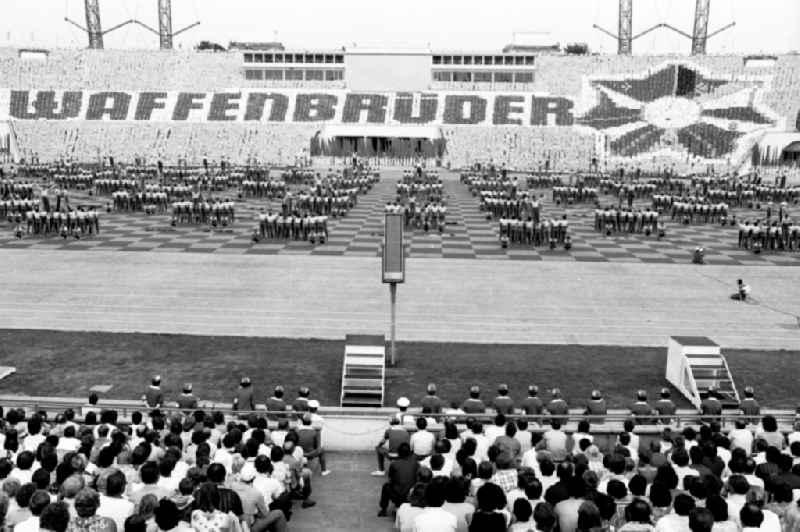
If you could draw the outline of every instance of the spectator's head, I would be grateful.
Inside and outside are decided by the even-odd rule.
[[[776,418],[770,415],[762,417],[762,427],[765,432],[775,432],[778,428]]]
[[[161,531],[166,531],[174,529],[180,523],[180,513],[176,504],[170,500],[165,498],[160,500],[154,512],[155,521]]]
[[[147,522],[146,517],[136,514],[130,516],[125,520],[124,525],[124,532],[147,532]]]
[[[78,516],[84,518],[92,517],[95,513],[100,504],[99,494],[94,490],[90,488],[85,488],[78,492],[75,498],[75,509]]]
[[[197,508],[205,512],[212,512],[220,507],[220,495],[217,486],[214,482],[206,482],[201,485],[197,491],[196,500],[196,504]]]
[[[695,502],[693,498],[689,495],[685,494],[678,494],[674,500],[674,510],[677,515],[682,516],[688,516],[695,507]]]
[[[540,502],[535,506],[533,513],[534,522],[536,523],[536,530],[540,532],[551,532],[555,527],[557,518],[551,504]]]
[[[588,532],[594,529],[602,527],[603,520],[598,507],[593,502],[587,501],[580,505],[578,512],[577,530],[580,532]]]
[[[649,523],[651,519],[651,509],[649,504],[644,499],[636,498],[625,508],[625,518],[627,522]]]
[[[406,442],[402,442],[398,447],[398,457],[401,459],[408,459],[411,455],[411,446]]]
[[[487,461],[482,461],[478,466],[478,478],[485,480],[490,480],[494,472],[494,468],[491,462]]]
[[[449,478],[445,485],[445,501],[451,503],[463,503],[466,499],[466,497],[469,487],[463,478]]]
[[[705,508],[696,508],[689,513],[689,527],[692,532],[710,532],[714,524],[714,517],[711,511]]]
[[[416,482],[410,491],[408,499],[411,506],[415,507],[422,508],[426,506],[426,502],[425,495],[427,488],[427,484],[420,482]]]
[[[516,522],[528,522],[532,516],[533,510],[531,507],[530,502],[525,498],[519,498],[515,500],[513,508],[513,512]]]
[[[124,493],[127,483],[125,475],[120,471],[115,471],[109,475],[106,480],[106,495],[110,497],[120,497]]]
[[[427,422],[426,418],[422,417],[418,417],[416,420],[416,425],[418,430],[426,430],[427,428]],[[310,424],[310,420],[309,418],[309,422]]]
[[[479,510],[486,512],[491,512],[505,508],[507,501],[504,490],[495,484],[489,482],[480,487],[477,492],[477,505]]]
[[[735,494],[741,495],[745,495],[749,490],[750,486],[746,478],[742,475],[731,475],[728,480],[728,486],[731,492]]]
[[[628,496],[628,492],[627,488],[622,481],[613,479],[608,482],[606,490],[607,494],[616,500],[621,500]]]
[[[760,528],[764,518],[762,509],[757,504],[748,503],[741,508],[739,516],[742,528]]]
[[[206,475],[209,481],[214,483],[221,484],[225,481],[226,474],[226,470],[224,465],[218,463],[213,463],[208,467]]]
[[[152,485],[157,483],[159,478],[159,469],[157,463],[152,461],[148,461],[143,464],[139,470],[140,479],[143,483],[148,485]]]
[[[647,485],[647,481],[645,477],[639,474],[636,474],[629,480],[628,485],[628,489],[633,497],[644,497],[646,494]]]
[[[426,507],[441,507],[444,503],[446,499],[446,491],[445,487],[447,479],[441,477],[435,478],[427,485],[425,492]]]
[[[667,508],[671,506],[672,502],[672,497],[670,489],[665,486],[665,485],[655,481],[650,488],[650,500],[654,508]]]
[[[39,529],[53,532],[65,532],[70,520],[70,515],[66,503],[60,502],[55,503],[50,503],[41,511]]]
[[[721,496],[717,494],[708,497],[706,501],[706,507],[711,513],[715,522],[723,522],[728,520],[729,515],[727,501]]]
[[[74,473],[64,480],[60,488],[60,493],[63,498],[72,499],[85,487],[85,482],[83,476]]]

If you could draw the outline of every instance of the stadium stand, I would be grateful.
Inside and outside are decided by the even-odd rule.
[[[620,166],[660,169],[669,166],[684,174],[713,166],[719,170],[736,168],[744,162],[762,130],[793,130],[800,107],[800,59],[792,55],[779,56],[767,65],[751,66],[745,56],[697,56],[689,60],[675,56],[570,56],[546,55],[537,58],[535,79],[521,87],[542,101],[533,105],[538,121],[534,127],[511,127],[496,119],[493,124],[457,125],[443,123],[441,129],[447,145],[443,163],[455,168],[469,167],[473,162],[493,160],[514,169],[535,170],[545,167],[566,171],[588,168],[592,158],[599,158],[608,169]],[[128,161],[137,156],[172,164],[181,157],[196,165],[203,157],[216,158],[224,154],[236,165],[253,159],[276,164],[292,163],[321,129],[320,122],[294,123],[162,123],[143,121],[118,123],[78,119],[62,124],[49,121],[12,120],[12,129],[21,154],[25,159],[88,161],[113,153],[117,160]],[[207,92],[235,86],[247,90],[272,88],[262,80],[244,79],[239,54],[178,51],[147,52],[116,50],[49,50],[45,63],[21,60],[16,49],[0,48],[0,77],[8,90],[150,90]],[[670,110],[649,105],[665,95],[703,105],[702,115],[669,137],[659,123]],[[538,123],[548,112],[535,106],[564,105],[575,116],[559,115],[562,123]],[[341,85],[317,87],[312,81],[293,87],[298,82],[285,82],[278,90],[299,89],[320,90]],[[639,127],[607,136],[606,130],[634,123]],[[473,95],[495,94],[480,87],[473,87]],[[510,94],[521,94],[516,86],[509,88]],[[660,150],[666,141],[670,153]],[[744,124],[742,131],[730,123]]]

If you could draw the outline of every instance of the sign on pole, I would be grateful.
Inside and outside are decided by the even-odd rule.
[[[396,300],[397,284],[404,282],[405,270],[405,257],[403,245],[403,229],[404,215],[397,213],[386,213],[385,220],[384,241],[382,259],[382,282],[390,284],[390,307],[391,311],[390,346],[390,366],[396,366],[396,350],[395,346],[396,330]]]
[[[382,265],[382,279],[383,283],[400,283],[404,282],[405,267],[405,259],[403,245],[403,226],[404,214],[387,213],[385,216],[385,226]]]

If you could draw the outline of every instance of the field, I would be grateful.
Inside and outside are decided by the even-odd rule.
[[[139,397],[153,374],[162,374],[166,396],[175,398],[184,382],[192,382],[200,399],[229,401],[242,374],[251,376],[262,401],[276,384],[283,384],[292,398],[299,385],[310,385],[313,395],[325,405],[338,405],[343,342],[326,340],[150,334],[4,330],[0,331],[0,364],[16,365],[18,373],[0,382],[0,392],[35,395],[86,396],[91,385],[112,384],[108,397],[130,399]],[[481,344],[409,342],[398,344],[399,366],[390,370],[387,385],[387,405],[403,395],[418,400],[427,382],[437,382],[442,398],[461,401],[472,383],[482,386],[484,399],[493,397],[497,383],[507,382],[515,398],[521,399],[528,384],[537,383],[542,390],[558,385],[571,405],[581,404],[595,387],[604,391],[611,407],[626,407],[639,387],[647,390],[653,398],[664,384],[665,348],[570,345],[491,345]],[[796,407],[796,374],[786,371],[800,356],[798,351],[765,351],[726,349],[726,355],[738,387],[753,385],[763,403],[776,408]]]

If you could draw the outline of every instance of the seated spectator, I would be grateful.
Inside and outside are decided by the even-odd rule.
[[[16,524],[14,528],[15,532],[38,532],[40,528],[40,517],[43,511],[51,502],[49,494],[43,490],[36,490],[32,495],[29,502],[30,517]]]
[[[442,478],[434,478],[427,486],[425,492],[425,509],[413,519],[413,532],[457,532],[457,517],[442,508],[445,501],[445,487],[446,479]]]
[[[391,463],[387,475],[387,481],[382,487],[379,505],[380,509],[378,516],[386,516],[388,505],[391,501],[398,508],[406,499],[409,491],[416,481],[418,470],[419,472],[419,464],[412,454],[410,444],[402,443],[398,449],[398,459]]]
[[[425,494],[427,486],[423,483],[416,483],[412,488],[408,496],[408,500],[398,506],[395,518],[395,529],[401,532],[413,532],[415,519],[419,515],[424,511],[426,505]]]
[[[467,532],[470,520],[475,510],[475,505],[465,501],[469,490],[468,480],[465,478],[449,478],[445,485],[445,502],[441,508],[449,512],[456,517],[456,530],[459,532]]]
[[[528,499],[520,498],[513,502],[513,510],[514,522],[509,529],[509,532],[533,532],[536,528],[536,524],[532,517],[533,515],[533,510]]]
[[[469,532],[506,532],[510,522],[510,517],[505,509],[507,503],[505,495],[502,489],[498,486],[491,483],[486,483],[478,489],[477,496],[477,508],[470,523]]]
[[[75,496],[75,510],[77,515],[71,519],[67,529],[68,532],[116,532],[116,525],[112,519],[95,514],[100,504],[100,499],[98,493],[90,488],[84,488]]]
[[[625,524],[617,530],[620,532],[652,532],[654,529],[651,523],[651,507],[644,499],[636,498],[625,508]]]

